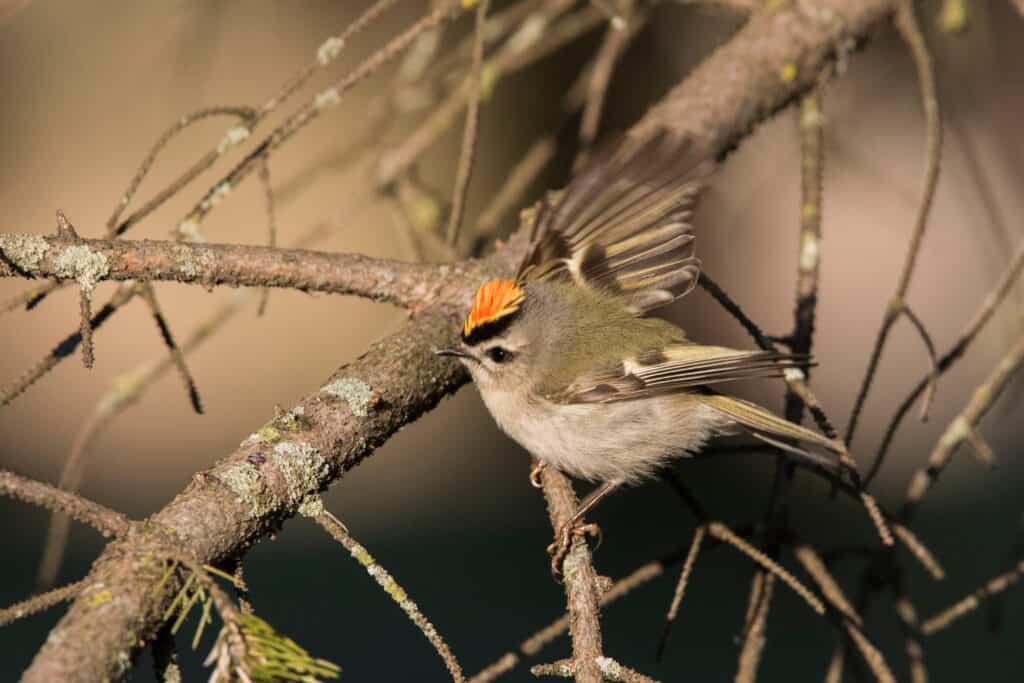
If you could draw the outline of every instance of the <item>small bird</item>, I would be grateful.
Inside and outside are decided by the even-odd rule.
[[[650,478],[670,459],[695,453],[715,434],[729,433],[740,427],[769,441],[780,437],[832,449],[836,446],[828,438],[780,418],[755,404],[717,392],[718,386],[731,381],[777,376],[810,363],[806,356],[703,345],[689,340],[678,326],[647,314],[690,292],[698,281],[701,263],[694,255],[694,236],[690,221],[694,204],[713,167],[693,146],[660,133],[642,145],[626,138],[600,151],[563,192],[546,196],[534,217],[531,245],[515,279],[492,279],[478,288],[456,348],[438,350],[437,354],[457,357],[469,371],[497,425],[539,461],[572,476],[600,483],[549,547],[556,578],[573,536],[596,531],[596,526],[581,523],[586,513],[612,490]],[[536,485],[539,468],[530,475]]]

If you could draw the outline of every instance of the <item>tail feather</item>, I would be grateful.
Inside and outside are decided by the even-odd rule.
[[[726,415],[756,434],[761,433],[766,435],[787,438],[822,447],[837,453],[842,453],[843,449],[832,440],[816,432],[788,421],[748,401],[719,394],[701,394],[698,398],[704,404]]]

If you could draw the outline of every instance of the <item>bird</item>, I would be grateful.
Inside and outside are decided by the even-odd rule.
[[[531,454],[538,464],[530,474],[535,486],[541,469],[549,465],[573,477],[599,484],[548,546],[556,579],[573,536],[600,531],[582,520],[611,491],[648,480],[673,459],[696,454],[714,436],[744,430],[769,442],[796,442],[838,451],[832,439],[786,420],[753,403],[721,392],[722,385],[739,380],[775,377],[810,365],[808,356],[772,351],[736,349],[691,341],[680,327],[651,313],[689,293],[698,282],[701,264],[695,253],[693,209],[716,166],[696,144],[663,131],[642,142],[626,137],[605,145],[563,191],[546,195],[533,214],[529,248],[514,278],[490,278],[477,288],[457,345],[435,353],[456,358],[465,366],[498,427]]]

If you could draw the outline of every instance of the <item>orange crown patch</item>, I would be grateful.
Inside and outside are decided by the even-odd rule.
[[[485,324],[496,321],[517,311],[524,297],[523,291],[514,280],[496,278],[481,285],[476,292],[472,307],[464,323],[463,337],[469,337],[473,331]]]

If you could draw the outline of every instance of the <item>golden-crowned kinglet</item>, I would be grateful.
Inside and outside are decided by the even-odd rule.
[[[678,326],[645,314],[689,292],[698,280],[699,262],[694,256],[694,236],[689,221],[695,200],[711,167],[691,147],[659,136],[644,145],[622,142],[596,156],[560,195],[548,196],[535,216],[533,242],[515,280],[497,278],[480,285],[465,323],[459,347],[436,352],[457,357],[468,369],[498,426],[540,461],[573,476],[602,483],[552,543],[552,571],[557,573],[572,534],[591,525],[581,525],[583,515],[616,486],[636,483],[656,472],[667,460],[695,452],[713,435],[739,426],[764,437],[782,437],[833,448],[831,440],[783,419],[749,402],[723,395],[710,388],[729,381],[774,376],[808,363],[806,357],[702,345],[689,341]]]

